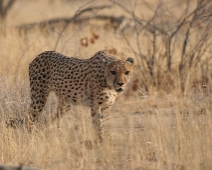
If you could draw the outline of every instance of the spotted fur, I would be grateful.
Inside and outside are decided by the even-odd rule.
[[[97,134],[100,141],[102,141],[102,112],[114,103],[117,96],[123,92],[129,81],[133,65],[133,59],[129,58],[126,60],[119,60],[103,51],[99,51],[92,57],[88,59],[80,59],[71,57],[68,57],[54,51],[46,51],[37,56],[31,63],[29,67],[30,88],[31,96],[30,115],[29,117],[32,122],[36,122],[46,103],[48,95],[52,90],[58,96],[58,106],[57,111],[52,120],[56,120],[64,114],[69,108],[70,104],[73,105],[81,104],[89,106],[91,110],[92,121]]]

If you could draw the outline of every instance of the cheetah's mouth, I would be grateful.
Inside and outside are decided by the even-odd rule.
[[[118,89],[116,89],[116,92],[121,93],[125,90],[121,88]]]

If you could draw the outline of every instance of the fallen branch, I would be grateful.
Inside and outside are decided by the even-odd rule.
[[[85,21],[92,20],[90,19],[103,20],[109,20],[113,22],[117,22],[120,23],[127,18],[122,16],[121,17],[117,17],[104,15],[95,15],[97,16],[88,17],[84,17],[76,19],[70,18],[60,18],[52,19],[44,21],[31,23],[27,24],[24,24],[16,26],[16,28],[21,30],[22,29],[30,29],[37,26],[42,27],[63,23],[75,23],[75,24],[84,22]]]
[[[4,165],[0,165],[0,170],[42,170],[40,169],[27,167],[21,166],[23,165],[17,166]]]
[[[72,17],[71,18],[69,17],[56,18],[43,21],[39,22],[35,22],[27,24],[24,24],[16,26],[17,29],[30,29],[36,26],[45,27],[45,26],[57,24],[62,23],[68,24],[71,23],[80,23],[90,19],[112,19],[117,20],[117,18],[112,16],[106,16],[102,15],[90,17],[81,17],[84,13],[96,10],[98,10],[106,8],[110,8],[112,6],[99,6],[97,7],[92,7],[77,11],[75,15]]]

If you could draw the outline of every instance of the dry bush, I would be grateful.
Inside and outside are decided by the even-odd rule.
[[[148,169],[174,169],[178,170],[197,169],[211,169],[212,141],[211,93],[210,62],[211,25],[210,16],[200,20],[206,6],[210,5],[210,1],[181,1],[182,3],[167,1],[159,3],[154,0],[147,2],[142,0],[136,1],[125,1],[121,4],[117,1],[93,2],[82,1],[78,4],[72,1],[60,1],[54,0],[50,7],[49,1],[32,1],[13,21],[14,12],[10,11],[0,31],[1,56],[0,61],[0,132],[1,136],[0,155],[0,164],[23,165],[47,169],[130,169],[135,170]],[[70,56],[85,58],[92,56],[96,51],[104,49],[122,59],[132,56],[136,62],[133,79],[129,89],[104,116],[104,143],[99,145],[94,142],[94,133],[88,108],[81,106],[73,107],[61,121],[62,126],[60,133],[56,129],[56,125],[52,124],[45,125],[46,121],[54,113],[57,106],[57,100],[54,94],[50,94],[48,102],[44,109],[42,117],[43,122],[33,128],[32,133],[28,133],[24,126],[20,125],[15,128],[8,128],[5,122],[10,118],[17,118],[24,119],[28,114],[30,100],[28,74],[28,65],[40,52],[54,49]],[[81,9],[88,9],[97,5],[109,5],[114,7],[107,9],[95,9],[95,11],[86,11],[86,17],[91,18],[83,22],[52,24],[42,27],[36,26],[27,30],[22,30],[12,27],[12,23],[16,25],[23,24],[20,18],[25,21],[41,21],[41,16],[36,13],[38,7],[45,9],[48,16],[45,20],[51,19],[65,13],[65,9],[72,4],[71,18],[80,12],[77,7]],[[111,21],[92,20],[92,17],[100,15],[113,15],[117,22]],[[14,11],[28,1],[21,1],[14,4]],[[30,16],[22,16],[30,11]],[[31,20],[31,14],[36,17]]]
[[[208,7],[212,5],[211,1],[195,1],[187,0],[181,5],[169,2],[166,3],[162,2],[156,3],[153,5],[145,1],[141,4],[151,11],[151,15],[147,17],[140,17],[140,15],[136,13],[136,8],[140,7],[138,2],[129,1],[130,7],[122,4],[117,1],[110,0],[115,4],[121,8],[124,12],[128,13],[130,17],[128,17],[127,22],[122,28],[120,33],[124,36],[127,43],[130,49],[139,62],[141,78],[141,82],[148,88],[149,84],[162,87],[163,85],[165,90],[167,83],[173,86],[179,86],[183,92],[185,89],[185,83],[192,73],[194,81],[203,81],[206,77],[210,79],[210,73],[211,69],[210,65],[211,53],[211,18],[207,16],[207,21],[200,21],[201,17],[206,13],[210,12]],[[129,30],[129,22],[136,33],[133,34],[134,38],[134,43],[132,40],[125,36]],[[201,29],[197,26],[201,25]],[[180,84],[176,85],[180,80]],[[167,79],[165,82],[162,80]]]

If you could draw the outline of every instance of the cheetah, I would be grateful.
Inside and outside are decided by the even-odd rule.
[[[53,91],[58,98],[57,113],[50,119],[53,121],[57,120],[62,117],[71,105],[75,105],[82,104],[91,108],[92,123],[99,141],[103,141],[102,127],[103,125],[103,117],[102,113],[114,103],[118,95],[123,92],[130,80],[130,76],[133,69],[134,59],[130,58],[123,60],[118,59],[104,51],[99,51],[92,57],[88,59],[80,59],[72,57],[68,57],[60,53],[53,51],[45,51],[37,56],[29,65],[29,73],[30,85],[31,101],[29,113],[29,120],[34,123],[38,121],[38,118],[42,111],[46,103],[49,93]]]

